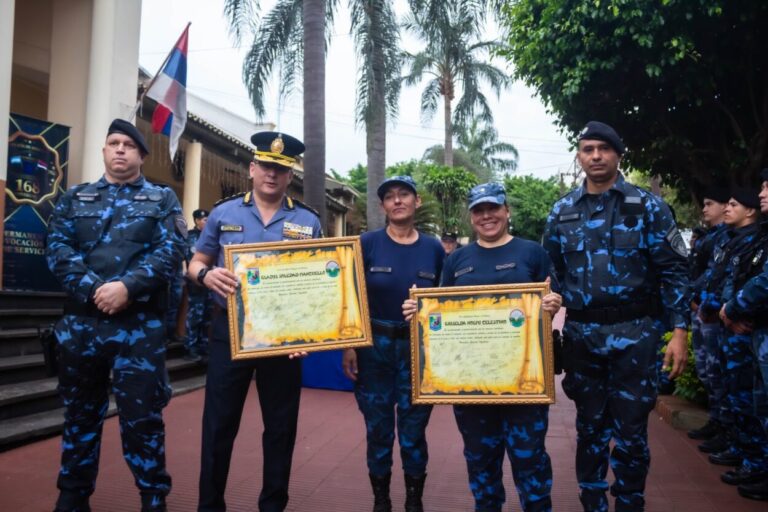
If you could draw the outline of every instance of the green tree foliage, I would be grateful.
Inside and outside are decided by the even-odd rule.
[[[768,22],[768,2],[761,0],[657,0],[520,0],[506,4],[501,17],[508,34],[509,48],[500,52],[515,64],[516,75],[536,90],[563,128],[575,135],[589,119],[599,119],[614,126],[630,147],[625,160],[630,167],[661,175],[666,183],[684,186],[695,195],[719,177],[741,184],[753,184],[759,169],[768,166],[768,62],[764,35]]]
[[[691,196],[687,191],[661,184],[660,196],[670,207],[674,213],[676,222],[680,228],[692,228],[701,224],[700,208],[697,203],[692,200]],[[638,172],[630,172],[626,174],[626,180],[647,190],[651,190],[651,178],[646,174]]]
[[[486,83],[497,96],[511,82],[505,71],[490,64],[491,55],[502,47],[497,41],[479,41],[483,26],[486,2],[470,0],[452,0],[441,2],[411,1],[412,12],[404,21],[405,28],[425,45],[419,53],[405,53],[405,59],[408,70],[403,79],[406,85],[418,85],[426,78],[426,84],[421,96],[421,110],[424,120],[432,119],[442,99],[444,123],[444,165],[453,166],[453,147],[454,125],[466,126],[472,118],[478,117],[486,123],[492,123],[493,115],[481,87],[482,83]],[[453,100],[458,100],[454,109]]]
[[[435,197],[440,207],[440,225],[443,230],[456,231],[462,235],[470,232],[466,205],[466,196],[470,189],[478,183],[477,176],[459,167],[452,167],[433,164],[426,164],[423,168],[423,173],[419,178],[424,187]]]
[[[507,176],[504,180],[504,185],[507,195],[507,200],[511,210],[511,230],[513,234],[534,241],[540,241],[543,234],[547,216],[556,200],[561,196],[558,178],[554,177],[546,179],[540,179],[530,175],[525,176]]]

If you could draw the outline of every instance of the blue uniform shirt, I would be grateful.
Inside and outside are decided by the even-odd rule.
[[[409,295],[409,289],[414,285],[420,288],[437,286],[439,279],[445,254],[443,247],[437,239],[420,233],[417,241],[412,244],[400,244],[392,240],[387,234],[385,228],[365,233],[361,237],[370,316],[375,319],[397,321],[403,322],[402,305]]]
[[[96,288],[106,282],[121,281],[126,285],[131,300],[146,301],[157,290],[168,283],[183,255],[186,226],[178,200],[171,189],[152,184],[141,175],[135,182],[120,185],[110,183],[103,177],[95,183],[75,186],[66,192],[58,202],[49,226],[46,251],[49,267],[67,293],[79,302],[88,302]]]
[[[673,327],[687,328],[689,316],[687,253],[684,243],[668,206],[659,197],[629,183],[620,175],[609,190],[599,195],[586,193],[586,184],[566,195],[556,202],[547,220],[543,243],[553,262],[562,291],[564,307],[580,310],[650,302],[660,295],[664,306],[670,312]]]
[[[318,216],[306,207],[289,197],[284,198],[282,205],[266,226],[252,199],[252,191],[225,200],[214,207],[195,247],[196,251],[216,258],[216,266],[225,267],[223,246],[227,245],[316,238],[322,237],[322,228]],[[226,300],[214,293],[214,300],[220,305],[225,306]]]

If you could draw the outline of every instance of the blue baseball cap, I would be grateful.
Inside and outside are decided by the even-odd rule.
[[[383,201],[384,196],[386,192],[391,186],[395,185],[399,185],[407,187],[411,189],[415,195],[416,193],[417,195],[416,184],[412,177],[407,175],[400,176],[391,177],[383,181],[377,190],[377,194],[379,198]]]
[[[599,140],[607,143],[621,156],[626,151],[626,147],[622,140],[612,127],[604,123],[597,121],[589,121],[579,134],[578,140]]]
[[[486,183],[475,186],[471,189],[467,196],[468,208],[470,210],[475,206],[482,203],[490,203],[498,205],[502,205],[506,203],[506,195],[504,187],[497,183]]]

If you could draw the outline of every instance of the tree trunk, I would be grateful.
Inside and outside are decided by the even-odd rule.
[[[453,156],[452,133],[453,131],[452,118],[451,99],[449,95],[443,95],[444,103],[444,124],[445,130],[444,153],[444,166],[453,167]]]
[[[324,34],[325,14],[325,0],[303,0],[304,56],[303,68],[304,110],[304,140],[306,147],[304,162],[304,199],[308,205],[319,211],[321,222],[325,232],[328,232],[326,224],[325,185],[325,44]]]
[[[380,203],[376,191],[385,178],[386,154],[386,100],[385,95],[386,79],[384,67],[384,54],[379,38],[372,36],[373,46],[370,54],[373,80],[370,101],[371,106],[366,123],[367,161],[368,174],[367,189],[367,227],[369,231],[385,227],[385,215],[380,207]],[[374,18],[371,22],[372,28],[376,26],[378,20]],[[375,9],[369,9],[369,14],[375,13]]]

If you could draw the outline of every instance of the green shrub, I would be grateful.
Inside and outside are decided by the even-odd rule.
[[[696,373],[695,357],[692,345],[692,338],[690,330],[687,338],[688,354],[688,358],[686,367],[684,371],[675,381],[675,388],[674,395],[684,398],[691,402],[703,405],[707,405],[707,393]],[[664,335],[664,341],[668,343],[673,333],[669,332]]]

